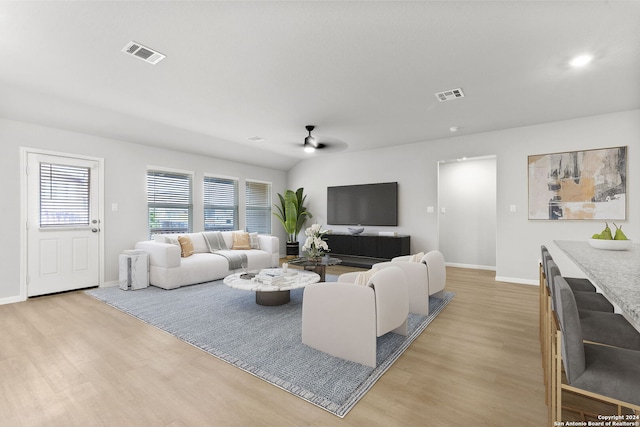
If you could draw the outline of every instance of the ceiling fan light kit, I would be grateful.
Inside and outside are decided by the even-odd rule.
[[[593,56],[589,54],[585,54],[574,57],[570,62],[570,65],[575,68],[579,68],[584,66],[588,64],[593,60]]]
[[[311,133],[314,129],[316,127],[312,125],[308,125],[305,127],[308,132],[308,136],[306,137],[305,138],[303,147],[305,152],[310,153],[314,152],[317,147],[316,141],[315,139],[311,134]]]

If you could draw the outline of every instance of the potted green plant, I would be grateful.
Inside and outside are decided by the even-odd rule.
[[[311,218],[313,214],[309,213],[304,205],[306,197],[303,193],[304,188],[298,188],[295,192],[289,189],[285,191],[284,195],[278,194],[280,204],[274,204],[278,211],[273,213],[281,223],[287,235],[287,257],[297,257],[299,253],[299,249],[298,236],[307,218]]]

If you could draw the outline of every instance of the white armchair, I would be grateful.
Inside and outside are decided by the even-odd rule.
[[[415,262],[383,262],[372,265],[372,270],[380,270],[392,267],[401,269],[405,276],[408,291],[409,307],[409,312],[427,316],[429,313],[429,279],[426,264]]]
[[[429,281],[429,295],[440,298],[444,298],[444,290],[446,283],[446,269],[444,255],[440,252],[435,250],[426,253],[423,259],[427,266]]]
[[[434,296],[438,298],[444,298],[444,290],[446,283],[446,269],[444,257],[441,252],[435,250],[426,253],[421,259],[418,264],[422,264],[426,266],[428,277],[428,284],[427,282],[429,296]],[[412,255],[396,257],[391,260],[392,263],[416,263],[411,261]]]
[[[409,308],[407,287],[404,275],[399,268],[385,268],[372,275],[366,286],[351,283],[329,282],[308,285],[304,291],[302,313],[302,343],[328,354],[372,367],[376,367],[376,338],[390,332],[407,335],[407,319]]]

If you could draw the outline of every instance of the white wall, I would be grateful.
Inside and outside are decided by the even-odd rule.
[[[255,179],[272,183],[273,198],[285,189],[286,172],[146,146],[14,121],[0,119],[0,138],[2,149],[0,160],[0,195],[2,202],[0,209],[0,223],[4,224],[5,245],[0,246],[0,270],[2,274],[0,281],[0,303],[16,301],[20,293],[20,233],[21,228],[20,219],[20,147],[24,147],[104,158],[105,189],[104,193],[105,211],[102,226],[105,242],[105,282],[118,280],[118,255],[125,249],[133,248],[135,242],[147,239],[146,170],[148,165],[194,171],[194,231],[203,231],[202,183],[204,172],[240,178],[241,195],[240,226],[244,225],[243,195],[245,179]],[[281,240],[283,254],[285,237],[280,224],[273,217],[272,230]],[[112,202],[119,204],[116,212],[111,211]]]
[[[440,163],[438,171],[438,188],[439,198],[438,202],[439,234],[440,250],[449,264],[464,267],[495,269],[496,263],[496,158],[482,158]]]
[[[318,222],[326,224],[326,186],[394,181],[399,182],[399,227],[366,227],[369,233],[382,229],[411,235],[412,252],[438,249],[437,213],[426,213],[427,206],[437,206],[437,160],[497,155],[497,242],[496,279],[526,283],[536,283],[538,278],[537,264],[541,245],[546,244],[565,275],[580,273],[553,243],[553,239],[566,240],[584,240],[603,227],[601,223],[590,221],[529,221],[527,217],[528,190],[527,155],[628,145],[628,173],[627,177],[628,211],[627,221],[621,221],[629,238],[640,241],[640,201],[638,189],[640,184],[640,110],[629,111],[470,135],[461,135],[445,139],[354,153],[328,155],[302,161],[289,171],[288,184],[290,188],[304,187],[308,195],[308,207]],[[509,205],[516,205],[517,212],[511,214]],[[346,227],[333,226],[335,230],[346,230]]]
[[[438,249],[437,213],[426,213],[427,206],[437,206],[437,161],[465,157],[497,156],[497,279],[536,283],[540,244],[547,245],[565,275],[580,274],[553,243],[554,239],[585,239],[601,229],[602,224],[589,221],[552,222],[548,221],[528,221],[527,216],[527,155],[535,154],[628,145],[628,214],[624,229],[628,237],[640,242],[640,166],[640,109],[624,112],[471,135],[461,135],[450,138],[356,153],[327,155],[303,161],[287,173],[275,170],[155,148],[8,120],[0,119],[0,139],[3,154],[0,158],[0,220],[4,227],[5,245],[0,246],[0,303],[14,301],[19,296],[20,278],[20,193],[19,146],[101,157],[105,159],[105,206],[118,202],[119,210],[115,212],[105,209],[104,227],[105,239],[106,281],[117,280],[117,254],[147,237],[145,188],[146,166],[150,164],[195,171],[197,181],[206,172],[271,181],[274,194],[288,188],[304,187],[310,211],[314,214],[314,221],[326,224],[326,186],[399,181],[399,227],[366,227],[368,232],[387,230],[411,235],[412,251]],[[280,237],[283,254],[285,237],[277,220],[271,222],[274,233]],[[513,203],[518,207],[516,214],[508,211]],[[347,230],[336,226],[335,230]]]

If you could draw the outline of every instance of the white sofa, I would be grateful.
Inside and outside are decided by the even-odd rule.
[[[150,265],[149,279],[151,285],[166,289],[172,289],[187,285],[206,282],[221,279],[242,269],[230,270],[228,261],[225,257],[211,253],[208,246],[203,233],[185,233],[180,235],[154,235],[154,240],[137,242],[135,248],[149,253]],[[247,269],[252,270],[275,267],[279,265],[279,239],[274,236],[261,234],[257,236],[258,249],[243,249],[233,250],[229,252],[247,254]],[[187,257],[181,257],[182,251],[180,244],[174,244],[179,236],[189,237],[193,245],[193,254]],[[225,231],[221,233],[228,250],[233,247],[233,232]],[[169,240],[174,241],[174,243],[165,243]]]

